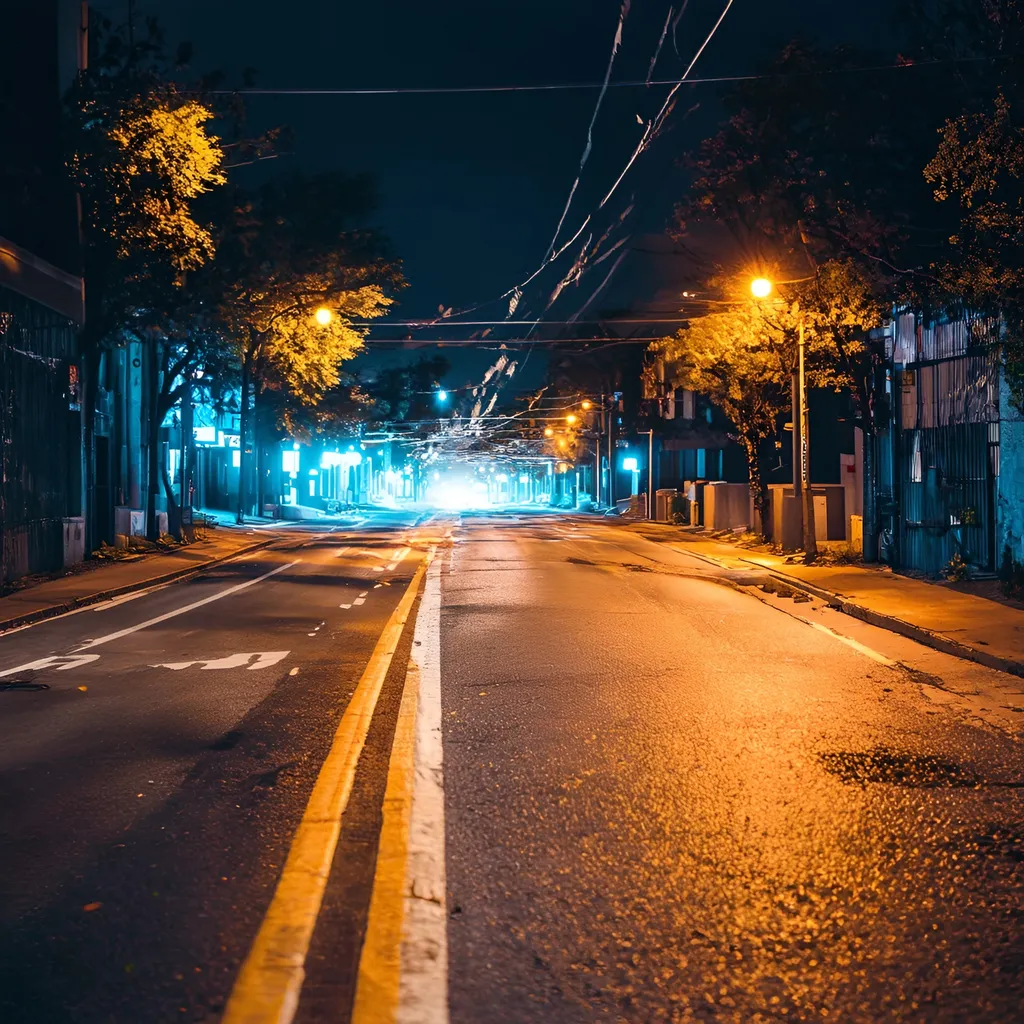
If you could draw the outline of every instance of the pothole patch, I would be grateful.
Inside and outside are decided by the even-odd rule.
[[[884,747],[864,752],[827,752],[819,755],[819,759],[825,770],[847,784],[886,784],[909,788],[973,788],[983,784],[983,780],[956,763],[935,755],[903,752]]]

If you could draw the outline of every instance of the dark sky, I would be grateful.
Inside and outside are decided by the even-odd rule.
[[[392,239],[411,283],[396,316],[430,316],[441,303],[458,309],[499,295],[536,268],[544,256],[579,163],[596,90],[456,96],[268,97],[249,100],[253,123],[289,123],[297,136],[294,161],[307,168],[337,167],[374,174],[381,194],[377,223]],[[453,86],[598,81],[604,76],[621,0],[382,0],[360,4],[337,0],[136,0],[136,11],[158,14],[172,45],[182,38],[194,43],[196,70],[219,68],[236,84],[247,66],[254,68],[263,87]],[[776,47],[793,36],[889,49],[884,14],[896,0],[774,0],[737,0],[692,74],[747,74]],[[640,159],[607,209],[616,216],[635,197],[629,228],[635,233],[663,231],[678,183],[675,156],[710,130],[719,86],[696,86],[681,99],[674,129]],[[610,90],[595,127],[593,152],[567,223],[566,239],[617,176],[643,131],[636,118],[649,119],[662,103],[668,87]],[[669,0],[633,0],[612,79],[644,79],[670,5]],[[676,33],[680,58],[669,40],[662,49],[655,78],[678,76],[721,11],[724,0],[690,0]],[[115,18],[127,10],[129,0],[104,0],[94,5]],[[533,304],[540,307],[558,275],[544,280]],[[678,115],[698,101],[701,107],[683,121]],[[501,316],[501,306],[490,306],[485,316]]]

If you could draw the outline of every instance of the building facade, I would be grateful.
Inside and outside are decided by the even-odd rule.
[[[0,165],[0,438],[3,478],[0,488],[0,577],[4,584],[25,574],[52,571],[84,558],[85,550],[82,433],[78,331],[84,320],[84,287],[80,272],[77,207],[61,151],[61,99],[84,59],[83,4],[54,0],[15,3],[0,32],[0,133],[5,153]]]

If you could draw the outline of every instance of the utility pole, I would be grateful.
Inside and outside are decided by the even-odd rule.
[[[638,433],[646,433],[649,439],[648,452],[648,476],[647,499],[647,519],[653,521],[654,516],[653,469],[653,429],[642,431]]]
[[[798,309],[798,364],[800,403],[800,459],[799,466],[801,482],[803,518],[803,538],[805,557],[805,562],[810,563],[817,557],[817,551],[814,510],[810,478],[809,455],[809,413],[805,369],[805,335],[803,311]]]
[[[797,393],[793,397],[793,471],[794,493],[797,503],[797,508],[801,510],[802,536],[806,563],[812,563],[817,555],[814,515],[813,496],[811,492],[809,458],[809,412],[805,368],[805,315],[797,300],[791,308],[798,320],[798,338]],[[758,300],[768,299],[775,287],[771,279],[760,277],[750,282],[751,295]],[[782,282],[793,285],[799,281]]]
[[[613,506],[616,500],[614,496],[615,488],[614,484],[615,478],[613,455],[613,415],[614,397],[607,410],[608,434],[608,471],[607,498],[609,507]]]

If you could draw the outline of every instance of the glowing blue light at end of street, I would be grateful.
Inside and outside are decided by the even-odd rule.
[[[448,392],[442,389],[437,392],[437,400],[441,403],[447,402],[448,398]]]
[[[628,471],[638,471],[638,460],[634,457],[627,457],[622,460],[622,469]]]

